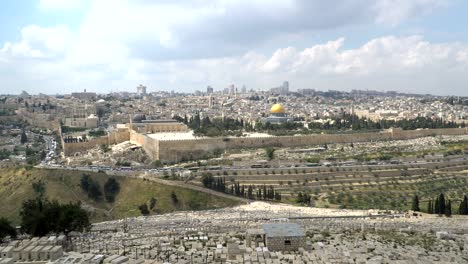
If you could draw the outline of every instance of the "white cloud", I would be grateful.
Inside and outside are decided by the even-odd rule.
[[[68,10],[76,9],[82,7],[84,0],[40,0],[39,3],[39,7],[43,10],[61,11]]]
[[[168,1],[94,0],[85,15],[79,31],[80,37],[95,40],[116,41],[126,45],[133,56],[145,59],[189,59],[238,55],[246,52],[250,49],[260,47],[269,39],[290,34],[303,34],[315,30],[325,30],[363,23],[375,23],[395,26],[410,18],[430,12],[434,9],[442,6],[449,0],[342,0],[338,6],[334,1],[310,0],[293,0],[271,1],[264,0]]]
[[[415,16],[420,15],[424,15],[430,13],[435,9],[445,7],[452,1],[448,0],[383,0],[379,0],[375,2],[374,8],[376,13],[376,22],[382,24],[394,26],[399,24],[403,21]]]
[[[468,46],[458,43],[448,43],[436,44],[426,41],[420,36],[399,37],[389,36],[373,39],[359,47],[352,49],[343,48],[346,39],[341,38],[301,50],[291,47],[277,49],[270,55],[250,51],[240,55],[226,57],[183,60],[155,60],[135,58],[131,56],[126,46],[116,42],[96,42],[70,41],[69,32],[65,27],[45,28],[30,26],[22,31],[22,39],[15,43],[7,43],[0,51],[0,71],[7,68],[22,77],[13,81],[5,81],[15,89],[24,89],[39,81],[53,91],[69,92],[73,90],[85,88],[101,92],[116,89],[126,90],[143,81],[155,89],[178,90],[188,90],[201,89],[209,84],[221,89],[229,83],[244,83],[251,87],[263,89],[275,86],[285,80],[289,80],[293,88],[339,89],[343,90],[358,89],[375,89],[467,95],[465,84],[468,80]],[[0,76],[2,80],[12,76]]]
[[[117,89],[127,90],[141,82],[147,83],[150,87],[169,90],[188,90],[201,89],[209,84],[221,88],[230,83],[243,83],[256,88],[269,88],[288,79],[295,88],[342,89],[371,89],[375,88],[423,92],[440,92],[466,94],[463,84],[467,82],[468,46],[457,43],[434,44],[424,40],[421,36],[401,37],[389,36],[373,39],[355,49],[344,49],[345,37],[300,49],[275,42],[277,49],[272,52],[262,51],[262,42],[293,34],[307,36],[311,31],[328,29],[358,23],[376,23],[391,26],[444,5],[448,1],[438,0],[408,0],[404,1],[376,0],[343,0],[338,6],[331,1],[311,0],[288,0],[280,1],[258,0],[185,1],[109,0],[93,0],[90,4],[78,29],[72,33],[66,26],[42,27],[33,24],[21,30],[21,39],[5,43],[0,50],[0,79],[5,81],[11,92],[36,88],[38,80],[51,91],[69,92],[73,90],[85,88],[101,92]],[[42,1],[41,5],[56,10],[76,6],[78,1]],[[450,87],[440,90],[441,84]]]
[[[468,47],[457,43],[433,44],[426,41],[420,36],[415,36],[399,38],[392,36],[388,36],[371,40],[358,48],[352,49],[343,49],[344,38],[316,45],[301,51],[291,47],[276,50],[270,57],[260,54],[251,52],[241,56],[216,59],[183,61],[174,61],[158,64],[158,69],[163,69],[163,74],[169,79],[168,83],[181,86],[190,85],[196,89],[202,89],[207,83],[219,88],[223,87],[230,83],[245,83],[256,88],[267,88],[276,86],[284,80],[289,80],[294,88],[340,89],[340,90],[367,89],[395,90],[409,92],[468,95],[464,85],[468,80],[465,73],[468,69],[468,63],[466,59]],[[154,67],[147,65],[149,67],[141,70],[150,72]]]
[[[58,26],[47,28],[40,27],[36,25],[30,25],[25,27],[21,31],[21,41],[12,43],[10,42],[5,43],[0,52],[5,56],[31,58],[48,58],[56,56],[63,55],[70,44],[72,38],[73,38],[72,34],[66,26]]]

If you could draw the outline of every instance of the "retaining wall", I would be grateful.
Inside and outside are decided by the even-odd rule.
[[[267,147],[303,147],[333,143],[344,143],[361,142],[389,140],[410,139],[435,135],[461,135],[468,134],[468,128],[451,128],[447,129],[432,129],[412,130],[412,131],[397,129],[392,129],[387,131],[376,133],[331,134],[307,135],[303,136],[253,137],[246,138],[242,137],[232,138],[209,138],[182,140],[172,140],[156,141],[159,146],[158,153],[154,153],[149,156],[159,157],[160,160],[170,162],[186,160],[198,159],[208,155],[216,149],[257,148]]]
[[[410,130],[393,129],[377,133],[330,134],[326,134],[294,136],[248,137],[206,138],[182,140],[158,140],[134,131],[121,131],[113,132],[108,135],[85,142],[77,143],[64,143],[64,151],[65,155],[72,155],[77,152],[81,152],[102,144],[114,144],[129,140],[137,144],[142,146],[145,151],[152,159],[167,162],[177,162],[183,160],[189,160],[198,159],[209,156],[212,152],[218,149],[223,150],[227,149],[250,148],[275,147],[305,147],[315,145],[320,145],[334,143],[346,143],[391,140],[410,139],[435,135],[463,135],[468,134],[468,128],[451,128],[447,129],[434,129]]]
[[[64,143],[62,136],[61,138],[64,154],[67,156],[75,155],[77,153],[88,150],[96,146],[104,144],[108,144],[108,145],[121,143],[130,139],[130,136],[128,130],[118,131],[112,132],[105,136],[97,137],[85,142],[69,143]]]

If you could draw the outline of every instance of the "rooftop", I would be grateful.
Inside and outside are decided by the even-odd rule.
[[[152,134],[148,134],[148,136],[154,139],[161,140],[179,140],[198,139],[203,139],[208,137],[197,137],[193,135],[193,131],[189,131],[187,132],[160,132]],[[271,137],[271,135],[264,133],[244,133],[244,134],[246,138],[251,137]],[[233,136],[227,136],[230,138],[236,138]]]
[[[263,224],[262,226],[265,232],[267,238],[268,237],[296,237],[305,236],[305,233],[302,227],[295,223],[275,223],[273,224]]]
[[[204,137],[196,137],[194,136],[192,131],[187,131],[189,132],[165,132],[150,134],[148,134],[148,136],[154,139],[161,140],[180,140],[195,139],[199,139]]]

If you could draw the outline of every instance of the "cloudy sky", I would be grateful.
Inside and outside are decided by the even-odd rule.
[[[288,80],[292,89],[311,88],[322,90],[334,89],[341,90],[363,89],[388,90],[446,95],[468,95],[468,1],[461,0],[197,0],[9,0],[0,2],[0,93],[19,93],[23,90],[33,93],[68,93],[85,89],[101,93],[115,91],[135,91],[138,84],[146,84],[150,91],[163,90],[187,91],[204,90],[208,84],[219,90],[231,84],[257,89],[268,89]]]

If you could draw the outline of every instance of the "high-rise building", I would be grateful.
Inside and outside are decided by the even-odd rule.
[[[289,83],[288,81],[284,81],[282,85],[278,87],[272,88],[271,87],[270,92],[277,94],[281,94],[284,95],[289,93]]]
[[[298,93],[299,93],[303,95],[313,95],[315,93],[315,89],[298,89]]]
[[[214,90],[211,86],[207,86],[206,92],[207,94],[211,94],[215,91]]]
[[[93,92],[87,92],[85,88],[84,91],[85,92],[72,93],[71,96],[78,99],[92,99],[96,98],[97,94]]]
[[[247,89],[245,85],[243,85],[241,91],[244,95],[247,91]]]
[[[142,85],[141,83],[138,87],[137,85],[137,94],[140,96],[145,96],[147,92],[146,88],[148,87]]]
[[[284,81],[282,87],[282,92],[280,93],[284,94],[287,94],[289,91],[289,83],[288,81]]]

